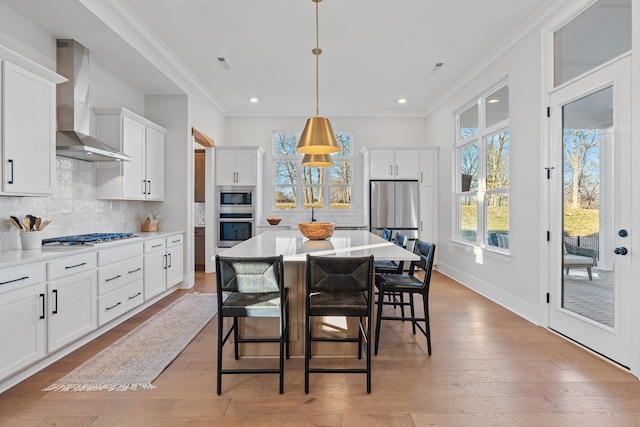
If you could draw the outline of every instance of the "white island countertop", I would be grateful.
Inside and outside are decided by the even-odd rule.
[[[320,256],[365,256],[374,255],[375,260],[412,261],[420,259],[417,255],[398,246],[393,243],[365,230],[336,230],[331,238],[323,240],[309,240],[302,235],[299,230],[289,230],[280,229],[267,231],[224,251],[221,255],[232,257],[258,257],[283,255],[284,261],[295,261],[304,262],[308,253]]]

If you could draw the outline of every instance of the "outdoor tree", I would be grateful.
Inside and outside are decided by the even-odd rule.
[[[599,134],[599,129],[590,129],[566,128],[564,132],[565,172],[565,191],[571,208],[580,208],[582,199],[596,200],[599,189],[599,178],[598,173],[599,169],[598,158],[598,154],[600,141]]]

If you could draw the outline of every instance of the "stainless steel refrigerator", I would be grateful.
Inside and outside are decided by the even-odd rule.
[[[394,181],[382,180],[370,180],[369,198],[370,204],[369,213],[371,231],[381,236],[383,228],[391,229],[394,235],[399,232],[408,236],[412,248],[414,240],[418,238],[419,222],[419,189],[417,180],[398,180]]]

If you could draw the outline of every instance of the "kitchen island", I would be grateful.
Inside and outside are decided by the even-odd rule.
[[[319,256],[366,256],[373,255],[376,260],[410,261],[419,260],[418,256],[374,234],[364,230],[337,230],[330,239],[322,240],[308,240],[297,230],[275,230],[262,233],[223,252],[221,256],[246,257],[257,257],[283,255],[284,263],[284,281],[290,292],[290,353],[292,357],[300,357],[304,356],[305,262],[307,254]],[[357,333],[357,320],[331,317],[321,319],[312,326],[327,336],[339,336],[346,333],[352,336]],[[277,329],[277,321],[273,319],[242,319],[241,330],[248,336],[273,334]],[[356,355],[356,344],[314,343],[314,358],[317,354],[333,357],[347,356],[351,357]],[[267,345],[246,345],[241,347],[242,356],[276,356],[278,352],[277,345],[271,347]],[[315,345],[323,345],[316,349]]]

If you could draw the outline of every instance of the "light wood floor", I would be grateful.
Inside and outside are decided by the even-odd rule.
[[[428,425],[465,426],[621,426],[640,425],[640,381],[625,371],[542,328],[537,327],[434,271],[431,294],[433,356],[427,356],[424,337],[411,335],[409,323],[383,322],[379,355],[373,358],[372,394],[366,393],[363,375],[312,375],[309,395],[304,395],[302,359],[286,361],[285,395],[278,395],[277,375],[228,375],[223,378],[223,395],[215,394],[216,322],[212,321],[154,383],[158,387],[150,391],[61,393],[41,390],[177,298],[182,291],[172,294],[154,306],[22,383],[0,395],[0,426],[237,426],[242,425],[317,426],[424,426]],[[214,276],[198,272],[196,291],[214,292]]]

